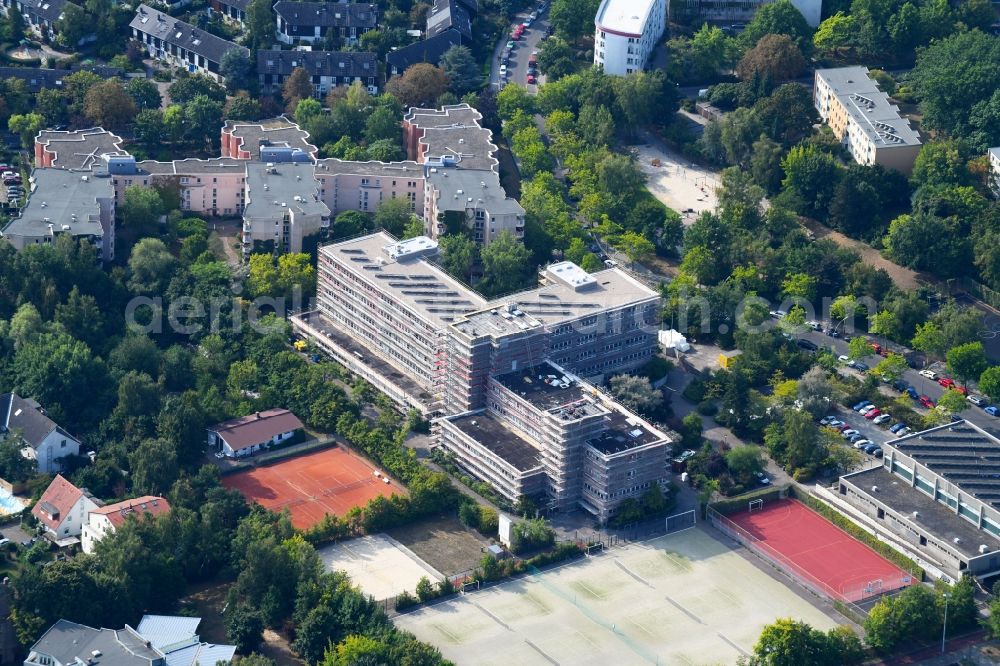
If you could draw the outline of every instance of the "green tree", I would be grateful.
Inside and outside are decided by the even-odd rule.
[[[428,63],[418,63],[411,66],[401,75],[392,77],[386,84],[386,90],[398,99],[406,106],[425,106],[434,104],[439,97],[448,89],[449,82],[446,74],[442,69]]]
[[[334,219],[331,230],[331,235],[334,240],[356,236],[369,229],[372,222],[370,216],[359,211],[346,211],[341,213]]]
[[[251,654],[261,643],[263,636],[264,625],[260,615],[257,611],[243,604],[239,604],[227,609],[225,621],[226,634],[228,639],[236,646],[238,652],[245,654]],[[243,658],[241,662],[247,659]]]
[[[873,374],[890,382],[897,380],[908,370],[908,365],[902,355],[893,353],[883,358],[873,369]]]
[[[493,297],[527,286],[533,267],[530,261],[530,252],[510,231],[504,230],[480,251],[484,276],[478,286],[483,293]]]
[[[162,100],[161,96],[154,82],[147,79],[137,78],[129,80],[125,86],[126,93],[131,97],[136,108],[140,110],[157,110],[161,107]]]
[[[932,356],[942,357],[946,351],[946,344],[944,335],[939,326],[934,321],[929,321],[922,324],[918,324],[916,328],[916,332],[911,341],[912,346],[917,350]]]
[[[824,633],[803,622],[787,618],[781,618],[764,628],[755,646],[752,656],[739,662],[747,666],[797,666],[808,664],[815,666],[844,666],[861,662],[863,655],[860,641],[848,627],[839,627]]]
[[[185,105],[197,97],[203,95],[216,102],[224,103],[226,99],[226,89],[210,77],[199,74],[189,76],[177,79],[168,89],[168,94],[173,104],[180,105]]]
[[[84,105],[84,112],[89,119],[96,124],[112,130],[121,130],[130,122],[137,112],[136,104],[119,81],[112,79],[97,84],[90,88],[86,95]]]
[[[878,651],[890,651],[905,641],[920,641],[935,637],[940,633],[941,621],[936,602],[935,594],[923,585],[911,585],[896,597],[885,597],[873,607],[863,624],[867,643]]]
[[[991,398],[994,402],[1000,402],[1000,366],[991,366],[984,371],[979,378],[978,387],[980,391]]]
[[[937,406],[943,412],[949,414],[955,414],[965,410],[969,406],[962,394],[956,391],[945,390],[937,400]]]
[[[299,100],[295,107],[294,117],[297,123],[301,125],[306,125],[313,118],[322,114],[322,106],[318,100],[310,97]]]
[[[380,202],[376,210],[373,220],[374,227],[385,229],[394,236],[401,237],[406,227],[414,217],[409,200],[402,198],[391,198]]]
[[[768,34],[761,38],[755,46],[746,52],[736,67],[736,73],[742,80],[749,80],[755,77],[767,77],[777,81],[795,78],[805,69],[806,63],[801,51],[790,36],[785,34]]]
[[[858,19],[854,16],[840,11],[821,22],[813,36],[813,47],[817,55],[837,60],[849,58],[856,48],[858,40]]]
[[[988,364],[982,342],[977,341],[956,346],[948,350],[946,357],[948,366],[951,371],[966,387],[970,379],[978,378],[987,368]]]
[[[169,442],[159,439],[147,439],[140,443],[129,455],[129,463],[133,490],[139,494],[161,495],[166,493],[177,478],[179,472],[175,447]]]
[[[28,113],[26,114],[14,114],[9,117],[8,124],[8,128],[12,133],[16,134],[20,137],[23,148],[28,149],[32,144],[35,136],[47,125],[44,117],[37,113]]]
[[[812,145],[800,145],[792,148],[781,163],[786,175],[782,185],[794,199],[800,212],[819,219],[825,219],[831,201],[840,178],[842,169],[833,157]]]
[[[442,256],[441,263],[447,272],[460,280],[467,282],[470,280],[471,272],[478,255],[478,246],[469,238],[462,234],[447,234],[439,239],[439,243]]]
[[[599,0],[553,0],[550,10],[550,21],[557,35],[569,43],[574,43],[582,37],[592,33],[594,24],[594,17],[597,12]]]
[[[943,277],[954,277],[966,272],[973,262],[971,240],[961,236],[952,222],[925,211],[916,211],[911,214],[901,215],[891,222],[888,233],[884,240],[888,255],[897,263],[914,269],[934,272]]]
[[[275,18],[272,12],[273,3],[269,0],[250,0],[247,6],[245,23],[247,36],[247,44],[253,53],[261,49],[271,48],[274,44],[275,34]]]
[[[482,81],[480,69],[476,62],[470,49],[466,46],[456,45],[448,49],[440,58],[439,66],[448,79],[448,90],[460,95],[479,87]]]
[[[615,247],[624,253],[633,265],[650,257],[655,253],[655,247],[653,243],[640,234],[630,231],[626,231],[615,240]]]
[[[761,7],[754,15],[753,19],[748,23],[744,31],[740,36],[740,42],[747,47],[754,47],[765,35],[788,35],[793,39],[800,49],[804,50],[810,47],[813,32],[800,12],[789,0],[778,0],[778,1]]]
[[[660,391],[653,388],[648,379],[634,375],[622,374],[611,377],[609,387],[610,393],[620,402],[627,407],[641,413],[649,413],[662,405],[663,397]]]
[[[227,92],[234,93],[238,90],[252,90],[256,88],[255,84],[257,79],[256,71],[248,55],[241,48],[232,48],[223,53],[218,71],[224,79]]]
[[[228,100],[224,109],[223,117],[227,120],[243,120],[254,121],[260,119],[262,115],[262,109],[259,101],[251,97],[242,91]]]
[[[725,455],[726,463],[730,471],[740,483],[747,484],[753,481],[756,475],[763,472],[764,463],[760,449],[754,445],[746,445],[733,447]]]
[[[148,294],[159,294],[163,292],[177,267],[177,261],[170,253],[161,240],[153,238],[144,238],[134,245],[128,263],[130,274],[128,282],[129,289],[135,294],[139,295]]]

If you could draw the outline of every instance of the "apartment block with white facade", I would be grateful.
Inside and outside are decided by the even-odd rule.
[[[922,146],[921,138],[877,84],[864,65],[830,69],[820,69],[815,72],[814,93],[814,104],[820,116],[829,126],[857,163],[865,165],[880,165],[908,174]]]
[[[1000,196],[1000,147],[989,148],[988,154],[990,169],[990,186],[996,196]]]
[[[602,0],[595,18],[594,64],[610,75],[624,75],[643,70],[650,56],[663,35],[666,27],[666,0]]]

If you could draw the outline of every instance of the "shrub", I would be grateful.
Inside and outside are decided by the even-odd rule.
[[[718,411],[718,407],[716,403],[710,400],[705,400],[698,403],[697,408],[698,413],[704,416],[714,416]]]

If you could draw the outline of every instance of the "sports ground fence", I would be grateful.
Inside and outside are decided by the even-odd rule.
[[[907,586],[913,582],[913,578],[907,575],[895,580],[875,580],[853,584],[846,584],[836,589],[809,573],[800,566],[710,506],[706,510],[706,517],[714,527],[743,545],[749,550],[775,567],[800,584],[819,596],[840,602],[855,603]]]

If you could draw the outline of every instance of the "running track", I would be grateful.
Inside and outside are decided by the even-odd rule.
[[[818,580],[827,593],[846,601],[856,601],[875,593],[897,589],[913,582],[909,574],[798,501],[786,498],[785,500],[765,500],[763,509],[727,516],[732,521],[759,541],[757,545],[772,556],[776,553],[790,571],[814,584]]]

